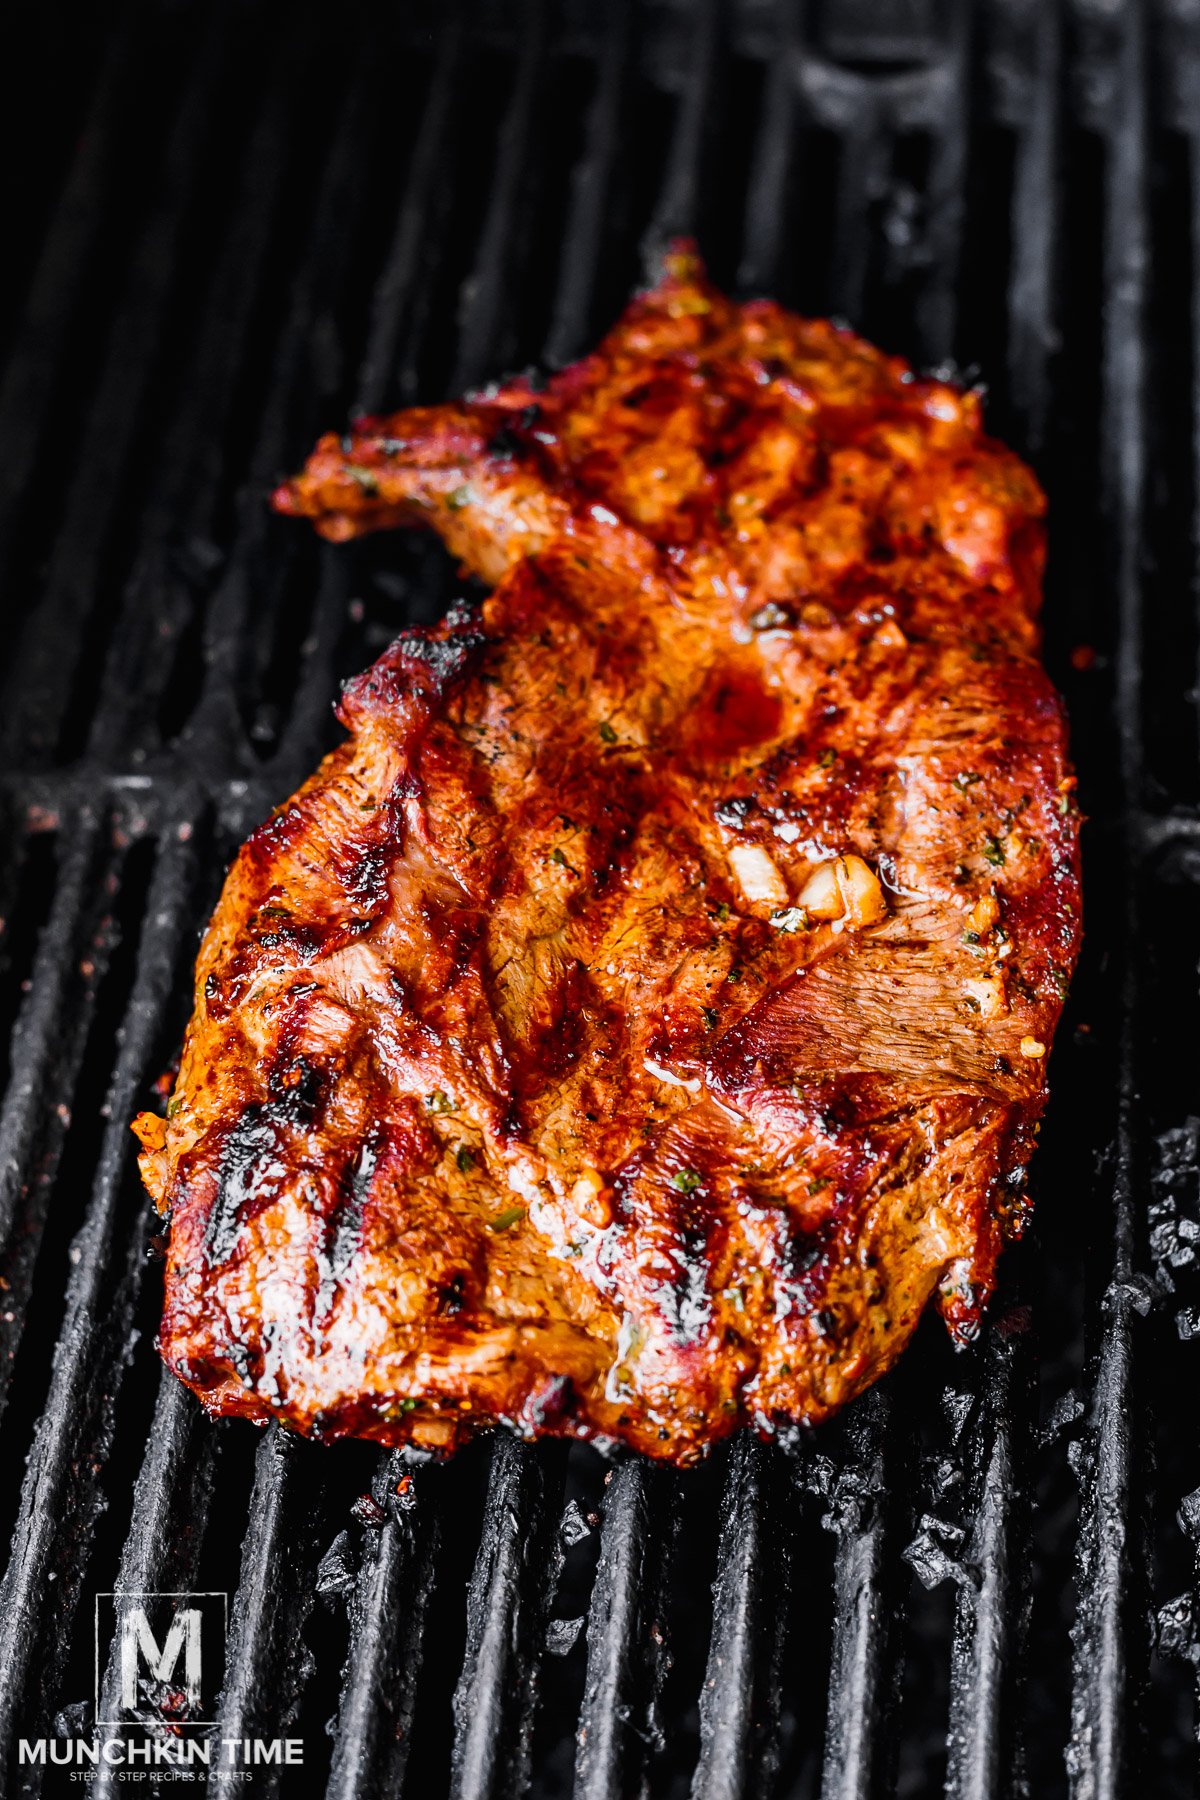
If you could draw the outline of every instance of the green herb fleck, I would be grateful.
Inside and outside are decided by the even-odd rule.
[[[453,1108],[453,1104],[445,1090],[438,1089],[428,1095],[426,1099],[426,1105],[429,1111],[435,1114],[442,1114],[449,1113]]]
[[[452,491],[446,498],[446,505],[452,511],[459,511],[466,507],[471,501],[473,497],[470,487],[464,485]]]
[[[417,1399],[412,1397],[404,1397],[397,1404],[397,1410],[402,1414],[406,1414],[415,1410],[419,1403]]]
[[[524,1219],[526,1215],[525,1207],[513,1206],[502,1211],[487,1221],[490,1230],[496,1233],[506,1231]]]
[[[818,760],[819,766],[824,769],[831,769],[838,759],[838,753],[834,748],[830,747],[823,751]]]
[[[166,1116],[169,1120],[174,1117],[183,1109],[184,1102],[181,1096],[174,1096],[168,1103],[166,1111]]]
[[[459,1146],[456,1152],[456,1163],[459,1171],[465,1173],[474,1167],[475,1161],[473,1152],[467,1146]]]
[[[726,922],[730,915],[730,908],[728,903],[724,902],[720,902],[716,908],[716,918],[721,922]]]
[[[702,1177],[698,1172],[690,1168],[686,1168],[677,1172],[672,1178],[672,1185],[674,1189],[682,1193],[689,1194],[701,1185]]]
[[[1003,865],[1006,861],[1006,854],[1004,845],[998,837],[992,836],[985,841],[983,854],[988,863],[994,866]]]
[[[617,733],[608,721],[602,721],[599,726],[599,734],[602,741],[607,744],[615,744],[618,740]]]
[[[788,933],[794,933],[808,929],[809,917],[807,910],[801,907],[790,907],[775,911],[770,916],[770,923],[778,930]]]
[[[708,1007],[704,1007],[702,1011],[707,1029],[711,1031],[716,1028],[718,1022],[719,1016],[717,1009]]]

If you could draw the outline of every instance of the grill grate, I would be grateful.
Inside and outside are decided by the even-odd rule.
[[[0,1745],[14,1793],[60,1792],[66,1773],[20,1765],[18,1741],[91,1730],[93,1593],[110,1589],[228,1589],[232,1618],[220,1736],[304,1736],[305,1777],[260,1768],[252,1792],[494,1797],[970,1795],[1193,1793],[1200,1634],[1200,1408],[1189,1340],[1200,1334],[1200,1132],[1194,1070],[1200,818],[1196,537],[1200,489],[1200,26],[1188,1],[936,4],[936,0],[615,0],[487,0],[330,17],[270,0],[142,0],[82,23],[18,7],[4,90],[9,278],[0,306],[0,562],[11,620],[0,720],[3,1101],[0,1107],[0,1509],[13,1548],[0,1591]],[[529,359],[561,364],[588,346],[668,236],[696,231],[718,280],[852,322],[923,364],[968,357],[990,385],[993,424],[1038,463],[1053,498],[1047,654],[1070,704],[1088,826],[1088,945],[1056,1056],[1032,1240],[1010,1257],[989,1332],[959,1359],[932,1326],[889,1381],[797,1450],[740,1439],[687,1477],[565,1446],[477,1443],[446,1469],[207,1421],[155,1360],[156,1226],[137,1184],[127,1123],[180,1037],[196,936],[233,846],[331,742],[330,698],[408,619],[433,617],[454,589],[440,550],[398,537],[332,550],[268,515],[269,485],[346,412],[430,398]]]

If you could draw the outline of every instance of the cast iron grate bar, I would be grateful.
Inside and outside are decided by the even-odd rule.
[[[863,84],[844,132],[840,136],[835,204],[836,214],[830,278],[832,309],[839,316],[859,322],[863,320],[873,237],[862,226],[886,189],[889,163],[888,147],[875,94]]]
[[[221,555],[216,513],[228,477],[226,445],[238,381],[244,374],[252,315],[261,298],[272,231],[287,173],[289,150],[287,99],[301,50],[294,44],[264,96],[261,113],[245,147],[245,169],[230,216],[178,408],[167,429],[138,537],[139,554],[122,598],[100,682],[99,699],[86,750],[91,761],[111,766],[144,727],[141,722],[158,716],[202,581]],[[156,616],[158,629],[151,636],[143,629],[147,615]]]
[[[1116,1128],[1112,1172],[1112,1262],[1100,1309],[1100,1348],[1091,1403],[1093,1476],[1084,1488],[1079,1531],[1072,1731],[1068,1770],[1077,1800],[1116,1800],[1124,1785],[1128,1754],[1130,1562],[1131,1397],[1134,1301],[1135,1010],[1138,991],[1138,925],[1134,858],[1127,854]],[[1120,775],[1128,810],[1142,800],[1142,635],[1140,571],[1145,447],[1146,120],[1143,14],[1136,6],[1123,12],[1116,72],[1121,104],[1111,134],[1105,217],[1101,442],[1101,481],[1113,538],[1117,633],[1115,679]]]
[[[505,312],[513,294],[512,270],[523,233],[519,196],[529,169],[534,112],[546,43],[545,7],[542,0],[527,0],[520,33],[520,52],[510,99],[500,131],[493,184],[476,259],[460,294],[458,344],[450,392],[461,393],[479,383],[494,366],[504,367],[512,324]]]
[[[794,137],[796,115],[801,103],[799,90],[801,6],[791,0],[777,0],[773,25],[773,53],[767,77],[764,109],[748,185],[742,246],[737,281],[741,292],[768,293],[778,279],[788,222],[787,194],[799,175]]]
[[[269,629],[300,548],[291,534],[272,538],[269,560],[262,553],[272,525],[265,499],[298,437],[310,436],[322,384],[329,381],[329,354],[322,328],[327,309],[335,312],[343,289],[351,244],[365,204],[366,186],[360,175],[368,148],[366,137],[372,67],[365,46],[360,44],[346,83],[330,149],[321,170],[304,249],[289,286],[288,308],[272,358],[271,376],[257,424],[248,482],[240,498],[240,517],[226,567],[209,603],[204,622],[204,682],[189,734],[206,758],[221,750],[219,772],[234,780],[257,762],[246,740],[245,703],[253,672],[262,652],[256,629]]]
[[[1031,454],[1037,459],[1046,441],[1051,390],[1049,368],[1055,345],[1056,252],[1058,239],[1059,85],[1061,22],[1058,5],[1046,5],[1035,10],[1031,33],[1027,20],[1024,50],[1029,73],[1025,87],[1025,115],[1017,134],[1011,210],[1012,265],[1007,304],[1008,334],[1006,372],[1008,398]]]
[[[551,369],[563,366],[583,351],[593,307],[614,168],[620,145],[632,35],[630,0],[613,0],[598,58],[595,93],[589,112],[584,152],[574,167],[556,300],[544,358]]]
[[[1021,1604],[1026,1548],[1021,1500],[1027,1477],[1018,1464],[1021,1446],[1028,1436],[1028,1401],[1022,1390],[1029,1386],[1029,1327],[1022,1308],[1014,1307],[998,1318],[987,1342],[980,1425],[978,1430],[973,1525],[958,1583],[951,1669],[951,1699],[948,1732],[947,1800],[982,1800],[1001,1791],[1012,1770],[1021,1767],[1014,1728],[1014,1685],[1021,1662],[1017,1640],[1024,1609]]]
[[[317,1520],[298,1465],[306,1448],[273,1422],[266,1429],[257,1450],[254,1482],[237,1589],[232,1599],[225,1681],[218,1705],[213,1739],[242,1741],[290,1735],[298,1713],[300,1693],[313,1657],[304,1640],[304,1626],[315,1603],[313,1584],[307,1577]],[[256,1793],[268,1796],[277,1790],[283,1766],[274,1765],[256,1772]]]
[[[889,1397],[875,1389],[851,1414],[844,1424],[845,1451],[828,1499],[830,1525],[838,1535],[834,1574],[833,1631],[820,1800],[870,1800],[886,1783],[884,1728],[891,1702],[890,1631],[887,1579],[889,1489],[896,1486],[896,1468],[889,1470],[885,1458],[890,1419]]]
[[[724,1795],[769,1792],[778,1754],[777,1730],[782,1624],[790,1603],[791,1551],[773,1505],[774,1451],[744,1432],[732,1447],[722,1507],[723,1515],[713,1596],[713,1624],[706,1675],[700,1698],[700,1755],[692,1786],[693,1800],[723,1800]]]
[[[430,236],[435,228],[434,213],[444,163],[449,159],[449,136],[453,129],[456,85],[462,66],[462,23],[456,14],[440,35],[434,70],[386,264],[373,293],[367,345],[356,391],[356,411],[368,415],[387,405],[394,372],[402,363],[401,333],[411,311],[413,294],[422,264],[430,255]]]
[[[105,1278],[121,1253],[113,1240],[120,1189],[133,1151],[128,1125],[178,977],[181,940],[190,922],[195,848],[190,835],[174,834],[161,848],[146,901],[136,977],[129,999],[107,1102],[107,1120],[90,1203],[73,1247],[64,1318],[55,1351],[49,1392],[28,1458],[11,1556],[0,1590],[0,1761],[10,1758],[16,1731],[28,1732],[30,1700],[41,1710],[63,1653],[99,1502],[97,1479],[107,1450],[108,1420],[130,1349],[133,1294],[104,1295]],[[132,1223],[125,1261],[135,1280],[143,1268],[152,1219],[147,1210],[139,1210]],[[41,1606],[51,1572],[58,1574],[54,1609]],[[38,1651],[49,1665],[44,1675],[30,1672]]]
[[[650,272],[673,237],[695,233],[701,209],[706,143],[716,91],[723,8],[720,0],[697,0],[691,31],[690,52],[680,85],[676,119],[657,202],[642,243],[643,265]]]
[[[104,202],[111,146],[122,109],[130,104],[126,88],[131,34],[127,26],[114,32],[79,139],[79,144],[31,282],[21,326],[17,352],[9,359],[0,388],[0,569],[7,572],[12,539],[38,450],[87,270],[105,215]]]
[[[89,642],[89,623],[116,514],[122,499],[157,348],[166,328],[188,211],[204,164],[204,149],[213,127],[215,88],[224,48],[222,27],[214,14],[197,46],[166,158],[159,192],[130,265],[127,283],[115,319],[101,377],[81,437],[72,475],[65,480],[66,497],[41,597],[9,674],[13,699],[3,736],[4,759],[10,764],[50,754],[56,744],[78,673],[72,660]]]
[[[64,1014],[71,995],[69,952],[79,946],[82,920],[92,894],[100,835],[99,819],[88,813],[76,822],[74,831],[58,840],[66,845],[52,909],[42,931],[27,994],[12,1030],[11,1076],[0,1117],[0,1240],[7,1246],[17,1203],[28,1179],[30,1159],[47,1092],[58,1086],[50,1074],[68,1026]]]
[[[365,1793],[398,1794],[403,1791],[416,1709],[417,1684],[421,1671],[427,1613],[433,1587],[439,1532],[435,1498],[421,1488],[400,1454],[385,1459],[377,1485],[387,1514],[384,1524],[365,1534],[363,1556],[350,1605],[351,1625],[327,1800],[356,1800]]]
[[[539,1655],[563,1553],[552,1528],[557,1517],[556,1492],[562,1479],[562,1447],[538,1454],[505,1433],[494,1438],[480,1545],[467,1598],[467,1642],[454,1699],[455,1732],[450,1789],[452,1800],[481,1800],[520,1795],[527,1786]]]
[[[652,1630],[659,1593],[669,1573],[671,1558],[663,1510],[664,1490],[671,1477],[631,1457],[621,1462],[609,1476],[604,1497],[599,1560],[593,1583],[586,1634],[587,1652],[586,1678],[576,1735],[574,1800],[617,1800],[639,1791],[647,1748],[655,1739],[655,1705],[663,1677],[663,1656]]]
[[[199,1552],[208,1523],[216,1479],[218,1437],[189,1392],[164,1369],[144,1456],[138,1475],[132,1509],[132,1526],[123,1548],[114,1592],[189,1592],[199,1590]],[[119,1715],[118,1645],[114,1644],[104,1671],[99,1718],[116,1719]],[[123,1782],[120,1767],[106,1762],[98,1767],[92,1794],[103,1796],[116,1792]]]
[[[915,310],[920,361],[932,365],[949,363],[955,354],[958,313],[959,273],[965,207],[972,9],[960,5],[949,13],[949,42],[930,92],[936,112],[928,127],[932,145],[924,198],[925,222],[922,251],[926,267]]]

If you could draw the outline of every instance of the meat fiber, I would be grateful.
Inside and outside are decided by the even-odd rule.
[[[414,409],[325,439],[275,503],[333,538],[420,520],[494,591],[430,629],[409,629],[341,700],[347,740],[239,852],[199,955],[195,1010],[167,1118],[140,1117],[145,1181],[171,1222],[161,1349],[211,1411],[446,1451],[479,1425],[619,1441],[682,1464],[744,1421],[768,1433],[827,1416],[892,1364],[931,1298],[960,1342],[976,1332],[1002,1244],[1022,1230],[1026,1171],[1046,1093],[1046,1060],[1079,940],[1078,825],[1062,710],[1037,658],[1044,499],[1030,471],[982,431],[978,395],[914,373],[835,325],[721,297],[681,249],[593,355],[544,384],[521,378],[452,405]]]

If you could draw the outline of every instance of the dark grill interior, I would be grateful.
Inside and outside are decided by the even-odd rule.
[[[0,1598],[0,1730],[16,1793],[68,1791],[66,1772],[16,1767],[17,1739],[91,1731],[93,1594],[114,1588],[228,1589],[232,1621],[220,1736],[303,1734],[305,1772],[258,1770],[252,1791],[426,1796],[971,1796],[1195,1792],[1200,1530],[1200,1102],[1197,1097],[1200,814],[1195,530],[1200,419],[1200,18],[1194,6],[849,0],[590,6],[583,0],[329,8],[147,2],[117,9],[14,8],[4,69],[6,279],[0,292],[0,562],[7,599],[3,689],[0,1198],[0,1512],[13,1544]],[[1087,827],[1087,950],[1055,1053],[1032,1237],[1010,1258],[984,1340],[956,1358],[932,1322],[893,1379],[797,1449],[740,1440],[686,1477],[572,1448],[481,1442],[445,1469],[206,1420],[155,1359],[158,1224],[137,1182],[127,1122],[175,1051],[186,1018],[195,941],[234,846],[334,740],[331,698],[411,618],[435,617],[457,586],[440,548],[396,535],[333,551],[267,513],[269,485],[350,411],[434,397],[528,361],[564,361],[592,343],[671,232],[693,230],[722,283],[841,316],[925,366],[953,359],[988,383],[992,426],[1034,460],[1052,495],[1047,658],[1069,702]]]

